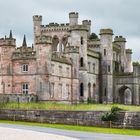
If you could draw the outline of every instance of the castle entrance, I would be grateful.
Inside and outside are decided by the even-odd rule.
[[[132,92],[130,88],[126,86],[124,86],[119,89],[118,103],[123,104],[132,104]]]

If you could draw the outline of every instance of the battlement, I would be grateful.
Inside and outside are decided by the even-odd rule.
[[[73,25],[75,26],[70,26],[70,27],[69,31],[78,30],[83,30],[88,31],[88,30],[87,26],[83,25]]]
[[[8,38],[6,37],[4,38],[0,38],[0,46],[11,46],[15,47],[16,45],[16,39],[12,38]]]
[[[126,39],[122,36],[116,36],[115,35],[114,42],[126,42]]]
[[[62,63],[71,64],[71,61],[69,57],[68,59],[65,55],[58,52],[56,52],[52,53],[51,61],[52,59],[52,61],[56,61]]]
[[[91,25],[91,20],[84,20],[83,19],[82,24],[88,26],[86,25]]]
[[[70,18],[78,18],[79,15],[78,12],[70,12],[69,15]]]
[[[37,36],[36,39],[36,44],[51,44],[52,42],[52,37],[50,36],[40,35],[42,36]]]
[[[78,53],[79,51],[79,47],[75,46],[68,46],[65,48],[65,52],[68,53]]]
[[[128,54],[132,54],[132,49],[126,49],[126,53]]]
[[[42,21],[42,16],[40,15],[34,15],[33,17],[33,21]]]
[[[26,47],[22,46],[18,48],[14,51],[16,52],[13,52],[12,59],[14,60],[27,59],[36,59],[36,52],[32,50],[34,49],[30,47]]]
[[[56,31],[68,31],[69,29],[69,23],[63,24],[54,23],[50,23],[47,25],[41,25],[41,28],[42,32]]]
[[[110,35],[113,35],[113,30],[111,29],[100,29],[100,35],[106,34]]]

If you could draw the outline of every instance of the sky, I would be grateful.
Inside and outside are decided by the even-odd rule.
[[[99,34],[99,30],[102,28],[109,28],[113,29],[114,36],[118,36],[121,35],[125,37],[127,41],[126,48],[131,48],[133,51],[133,56],[132,54],[133,61],[140,61],[140,53],[139,55],[140,47],[140,10],[139,8],[140,4],[140,0],[22,0],[24,1],[16,0],[9,0],[11,1],[4,0],[0,0],[0,19],[1,17],[0,24],[0,37],[4,37],[5,35],[9,35],[9,31],[12,29],[14,37],[17,39],[17,46],[20,46],[22,44],[23,36],[26,33],[27,43],[30,47],[33,42],[33,26],[32,15],[43,15],[43,24],[45,25],[51,22],[64,23],[69,22],[68,13],[71,12],[79,12],[79,24],[82,20],[89,19],[92,21],[92,25],[91,30],[97,34]]]

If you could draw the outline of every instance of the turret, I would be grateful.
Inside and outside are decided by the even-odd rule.
[[[78,13],[76,12],[73,12],[69,13],[69,22],[70,26],[77,25],[78,23]]]
[[[36,15],[34,16],[33,17],[34,30],[33,28],[34,32],[34,43],[35,45],[36,36],[42,35],[41,34],[41,30],[42,20],[42,16]]]
[[[82,23],[84,26],[87,26],[88,32],[88,36],[90,36],[91,32],[91,20],[83,20]]]
[[[113,58],[113,54],[112,39],[113,32],[112,29],[101,29],[100,32],[100,38],[101,44],[100,51],[102,55],[101,64],[102,69],[101,67],[102,73],[101,71],[102,77],[102,86],[101,84],[102,90],[102,102],[107,103],[112,103],[113,101],[113,75],[112,77],[113,71],[113,66],[112,62]]]
[[[116,36],[114,39],[114,43],[118,44],[121,48],[121,68],[122,72],[127,72],[127,63],[126,52],[126,48],[125,50],[126,46],[125,48],[126,44],[126,39],[124,37],[120,36]]]

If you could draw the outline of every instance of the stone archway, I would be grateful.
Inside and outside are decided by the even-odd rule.
[[[119,90],[118,101],[118,103],[123,104],[132,104],[132,92],[130,88],[126,86],[122,86]]]

